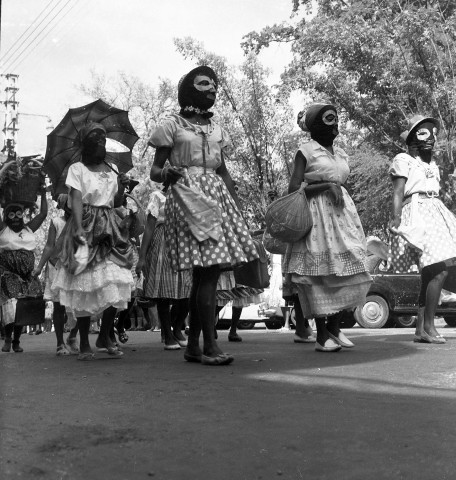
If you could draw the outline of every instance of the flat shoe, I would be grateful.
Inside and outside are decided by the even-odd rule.
[[[77,360],[82,361],[90,361],[94,359],[95,357],[94,353],[79,353],[77,357]]]
[[[305,337],[301,337],[296,334],[295,334],[293,339],[294,343],[316,343],[316,338],[312,336]]]
[[[188,341],[186,339],[182,340],[174,336],[175,341],[178,342],[179,346],[182,347],[187,347],[188,343]]]
[[[331,339],[327,339],[323,346],[317,342],[316,343],[315,351],[324,352],[335,352],[340,351],[342,347]]]
[[[178,344],[174,344],[170,345],[165,344],[164,346],[164,350],[178,350],[182,347]]]
[[[416,335],[415,334],[413,342],[418,343],[438,344],[442,344],[447,343],[445,339],[441,337],[435,337],[431,336],[425,332],[423,332],[420,336]]]
[[[355,346],[354,343],[349,340],[343,333],[344,332],[339,332],[338,336],[336,336],[328,332],[329,337],[336,342],[336,343],[345,348],[352,348]]]
[[[194,363],[201,363],[202,359],[202,355],[195,355],[187,353],[184,353],[184,358],[187,362]]]
[[[223,354],[219,354],[214,357],[212,357],[204,355],[201,356],[201,363],[204,365],[217,366],[228,365],[233,362],[234,358],[230,355],[222,353]]]
[[[70,352],[66,349],[64,345],[59,345],[61,346],[57,347],[56,354],[56,356],[65,356],[70,355]]]
[[[242,342],[242,337],[240,337],[237,333],[235,334],[229,334],[228,336],[228,340],[231,342]]]

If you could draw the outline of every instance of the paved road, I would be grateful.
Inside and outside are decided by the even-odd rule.
[[[100,353],[93,362],[77,362],[74,357],[55,357],[54,334],[23,337],[24,354],[0,354],[1,395],[0,442],[1,451],[0,478],[61,480],[98,479],[245,480],[268,479],[427,479],[456,479],[456,369],[456,329],[441,328],[448,340],[446,345],[413,344],[411,329],[366,330],[354,328],[346,332],[356,344],[356,348],[333,354],[316,353],[312,346],[292,343],[293,334],[258,329],[240,332],[245,341],[238,344],[227,342],[227,331],[220,332],[220,345],[235,356],[235,362],[227,367],[210,367],[183,362],[182,352],[163,351],[159,333],[131,332],[122,360],[113,360]]]

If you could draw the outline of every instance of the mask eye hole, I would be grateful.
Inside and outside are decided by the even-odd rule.
[[[13,219],[16,217],[18,218],[22,218],[23,216],[23,212],[19,211],[15,212],[9,212],[7,216],[8,218],[12,220]]]
[[[337,113],[336,112],[332,110],[329,110],[323,114],[322,119],[324,124],[327,125],[335,125],[338,121]]]
[[[427,140],[431,135],[431,133],[428,129],[422,128],[423,129],[419,129],[416,134],[417,139],[421,141]]]

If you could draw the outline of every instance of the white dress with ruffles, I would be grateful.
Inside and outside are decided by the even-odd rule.
[[[87,268],[77,275],[71,274],[64,266],[57,263],[58,270],[51,288],[51,294],[64,306],[74,311],[77,317],[89,316],[100,314],[107,308],[111,306],[118,309],[125,310],[130,299],[132,288],[134,284],[130,268],[124,268],[106,257],[98,258],[89,264]],[[117,175],[113,172],[92,172],[80,162],[70,165],[66,181],[69,191],[73,188],[80,191],[82,195],[83,203],[91,206],[112,209],[114,205],[114,198],[117,191]]]

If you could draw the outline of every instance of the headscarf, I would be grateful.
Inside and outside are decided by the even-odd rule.
[[[102,130],[106,135],[106,130],[104,126],[102,124],[94,122],[85,125],[79,130],[78,134],[78,138],[81,144],[84,144],[84,142],[87,137],[92,131],[97,130]]]
[[[317,102],[310,105],[305,112],[300,112],[298,115],[298,124],[303,131],[310,132],[311,138],[324,146],[331,146],[334,140],[339,133],[338,129],[337,110],[335,106],[329,103]],[[331,110],[335,112],[336,116],[333,123],[329,124],[324,120],[324,115],[327,111]]]
[[[103,125],[95,122],[92,122],[88,124],[83,126],[79,132],[79,140],[82,146],[81,152],[82,154],[82,162],[90,164],[91,163],[99,163],[105,158],[106,154],[106,149],[105,144],[93,139],[89,139],[88,137],[90,133],[96,130],[102,130],[106,135],[106,130]]]
[[[207,94],[199,91],[194,87],[194,79],[199,75],[205,75],[214,80],[216,87],[218,87],[218,78],[213,69],[208,66],[200,66],[195,68],[181,78],[178,85],[178,101],[181,108],[180,114],[185,117],[187,116],[191,116],[195,113],[201,114],[204,118],[211,118],[214,114],[211,112],[207,110],[213,106],[214,102],[207,98]]]

